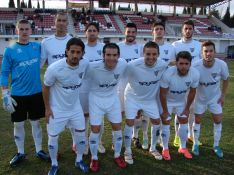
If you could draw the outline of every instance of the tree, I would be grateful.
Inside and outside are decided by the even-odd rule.
[[[154,12],[153,5],[151,5],[150,12]]]
[[[191,8],[189,7],[187,7],[187,14],[191,14]]]
[[[201,7],[198,13],[198,15],[203,15],[203,7]]]
[[[230,10],[228,6],[225,14],[222,20],[223,23],[230,27],[231,26],[230,19],[231,19],[230,16]]]
[[[193,13],[192,14],[196,15],[196,7],[193,7],[192,9]]]
[[[14,0],[9,0],[9,4],[8,2],[9,8],[15,8],[15,5]]]
[[[27,8],[27,6],[25,2],[23,1],[25,0],[22,0],[20,6],[22,8]]]
[[[40,5],[39,0],[37,2],[37,9],[40,9]]]
[[[215,9],[211,11],[210,14],[211,15],[212,15],[218,19],[221,19],[220,15],[218,10]]]
[[[32,4],[31,0],[29,0],[28,3],[28,8],[32,8]]]
[[[186,7],[184,7],[182,15],[183,14],[187,14],[187,10]]]
[[[230,21],[231,26],[229,27],[234,28],[234,15],[233,15],[230,20]]]

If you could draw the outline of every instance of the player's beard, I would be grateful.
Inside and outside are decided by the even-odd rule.
[[[181,70],[177,68],[177,71],[180,76],[186,76],[188,73],[189,69],[187,70],[184,69],[183,71],[183,69]]]

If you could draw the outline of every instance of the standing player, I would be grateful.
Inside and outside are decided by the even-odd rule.
[[[127,69],[128,84],[125,91],[125,103],[126,123],[124,132],[125,144],[125,161],[130,164],[133,164],[131,145],[131,137],[135,118],[139,110],[143,110],[143,115],[150,118],[152,124],[151,129],[151,142],[150,153],[157,159],[161,161],[162,157],[156,149],[156,142],[159,135],[160,129],[160,116],[157,103],[156,96],[158,92],[159,88],[159,82],[161,79],[163,73],[167,67],[167,63],[161,60],[157,60],[159,53],[159,49],[158,45],[154,42],[150,41],[151,42],[146,43],[143,50],[144,56],[143,58],[140,58],[129,63]]]
[[[159,22],[158,23],[154,23],[152,28],[153,40],[155,42],[159,45],[160,55],[159,54],[159,59],[161,59],[168,63],[169,65],[174,64],[175,60],[175,48],[170,44],[166,42],[165,42],[164,38],[165,34],[165,25],[163,23]]]
[[[18,42],[8,47],[5,51],[3,57],[2,67],[1,74],[1,82],[2,92],[3,106],[4,110],[11,113],[11,120],[14,124],[14,135],[15,141],[18,151],[14,156],[10,162],[10,166],[14,166],[21,161],[25,159],[24,142],[25,138],[24,121],[29,119],[32,127],[32,133],[36,149],[36,156],[45,160],[49,160],[49,156],[42,150],[42,130],[39,123],[40,118],[44,117],[44,105],[42,95],[42,90],[40,76],[40,44],[33,42],[29,42],[29,38],[32,31],[30,23],[26,20],[21,20],[17,22],[16,31],[19,37]],[[8,88],[9,82],[8,80],[10,74],[11,76],[11,80],[10,91]]]
[[[47,60],[48,64],[49,65],[61,59],[65,58],[65,52],[66,45],[69,39],[71,39],[71,35],[67,34],[68,18],[66,13],[61,12],[55,15],[55,34],[52,35],[47,38],[43,39],[41,45],[41,60],[42,58],[41,64],[41,68]],[[70,130],[72,137],[73,143],[72,150],[75,151],[75,144],[74,135],[74,131],[71,127]]]
[[[199,85],[197,89],[197,93],[195,99],[195,105],[194,109],[195,115],[195,121],[193,125],[194,137],[194,142],[192,152],[195,155],[199,155],[199,146],[198,142],[200,131],[201,120],[204,115],[205,111],[208,109],[212,114],[214,125],[214,130],[213,128],[214,136],[214,140],[213,149],[215,153],[219,158],[223,158],[223,152],[219,146],[219,142],[221,137],[222,125],[222,108],[224,104],[226,94],[228,86],[228,80],[229,74],[227,64],[223,61],[219,59],[215,58],[215,47],[214,43],[210,41],[202,42],[202,55],[203,59],[196,63],[195,63],[194,67],[200,72],[200,75],[206,75],[204,76],[200,76]],[[220,84],[222,80],[222,91],[220,88]]]
[[[87,42],[85,45],[85,51],[84,58],[88,59],[91,62],[100,60],[104,59],[102,57],[102,51],[104,44],[99,42],[98,41],[99,29],[99,25],[96,23],[92,22],[88,24],[87,25],[85,29],[85,34],[87,38]],[[89,105],[88,98],[89,88],[89,84],[87,80],[84,80],[81,87],[80,92],[80,99],[82,107],[84,112],[86,125],[86,137],[88,141],[89,120],[89,111],[88,107]],[[102,143],[101,139],[104,131],[104,119],[103,122],[101,126],[100,134],[100,138],[99,142],[98,151],[101,153],[105,153],[105,148]],[[88,143],[87,142],[85,154],[88,154],[88,148],[89,150]]]
[[[121,76],[123,76],[123,74],[127,65],[126,61],[123,59],[119,59],[120,51],[118,45],[111,43],[105,45],[103,49],[103,58],[105,59],[96,62],[92,62],[88,68],[87,73],[87,78],[90,82],[89,105],[90,122],[91,126],[91,132],[89,140],[91,155],[92,155],[91,160],[90,167],[93,172],[97,172],[100,167],[98,159],[97,152],[99,141],[100,128],[103,120],[103,116],[106,115],[112,126],[112,132],[114,148],[114,160],[120,168],[125,168],[126,164],[124,160],[120,155],[122,146],[122,137],[121,124],[122,120],[121,111],[121,107],[119,97],[117,93],[117,86]]]
[[[60,133],[64,130],[66,125],[69,124],[74,130],[74,138],[77,151],[77,155],[75,163],[75,166],[81,169],[84,173],[88,172],[88,166],[83,162],[82,157],[85,150],[86,141],[85,136],[85,121],[82,108],[80,104],[79,95],[79,89],[82,83],[82,80],[87,67],[88,67],[88,62],[86,59],[82,59],[84,52],[85,45],[81,40],[76,38],[71,38],[68,42],[66,46],[65,58],[58,61],[49,66],[45,74],[44,78],[43,95],[45,106],[46,111],[45,113],[47,121],[48,143],[49,151],[52,165],[48,175],[56,175],[58,170],[58,163],[56,158],[58,150],[58,138]]]
[[[136,24],[132,23],[127,23],[125,27],[125,40],[122,42],[118,43],[118,44],[120,48],[120,58],[124,58],[127,62],[137,59],[143,56],[143,46],[140,44],[136,42],[137,31],[137,27]],[[142,148],[142,146],[139,140],[138,135],[139,130],[142,125],[143,135],[143,148],[148,148],[148,123],[149,123],[147,119],[143,117],[144,120],[142,120],[141,111],[139,111],[137,117],[135,121],[133,132],[133,139],[134,145],[138,148]],[[124,110],[124,92],[127,82],[126,78],[122,78],[119,85],[118,89],[120,98],[121,99],[121,103],[122,113]]]
[[[201,59],[201,43],[198,41],[193,39],[194,25],[193,21],[189,20],[187,20],[183,22],[182,29],[182,36],[181,40],[175,41],[175,42],[171,44],[175,47],[176,53],[177,54],[181,51],[189,51],[192,57],[192,64]],[[188,140],[193,142],[192,130],[192,126],[195,119],[195,117],[193,109],[193,105],[192,105],[190,110],[189,119],[189,125],[188,136]],[[175,133],[174,146],[179,147],[178,127],[178,121],[176,116],[175,119]],[[202,143],[199,142],[200,146]]]
[[[179,126],[178,131],[180,139],[180,147],[178,152],[184,155],[184,157],[189,159],[193,157],[192,156],[186,147],[187,136],[188,126],[188,118],[190,107],[193,102],[196,93],[196,89],[198,85],[199,79],[199,74],[197,70],[191,66],[191,62],[192,58],[190,53],[186,51],[182,51],[177,54],[176,59],[176,66],[173,66],[167,69],[163,76],[162,80],[160,84],[161,88],[160,89],[160,99],[163,111],[161,115],[162,123],[162,128],[161,135],[162,139],[163,147],[162,155],[165,160],[169,160],[171,159],[168,147],[168,145],[170,134],[170,128],[171,114],[174,113],[176,114],[179,121]]]

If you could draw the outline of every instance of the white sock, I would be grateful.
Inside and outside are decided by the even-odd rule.
[[[73,128],[69,128],[72,138],[73,146],[77,145],[76,144],[75,135],[75,129]]]
[[[58,150],[58,136],[52,136],[48,135],[48,147],[49,153],[51,160],[51,161],[52,167],[53,165],[58,166],[57,156]]]
[[[195,121],[195,115],[192,113],[190,113],[188,119],[188,138],[193,138],[193,124]]]
[[[131,147],[131,138],[133,130],[133,129],[132,125],[131,127],[126,124],[125,123],[124,136],[124,141],[125,149],[125,153],[132,154]]]
[[[194,121],[193,126],[193,136],[194,144],[197,145],[198,145],[198,142],[200,134],[200,124],[196,124]]]
[[[75,131],[74,135],[75,141],[76,139],[76,143],[77,155],[76,162],[80,162],[82,160],[84,152],[85,152],[86,144],[86,142],[85,131],[79,132]]]
[[[99,142],[99,144],[102,144],[102,137],[104,133],[104,117],[100,128]]]
[[[177,115],[175,115],[174,123],[175,131],[175,136],[176,136],[180,135],[178,133],[179,123]]]
[[[162,124],[161,134],[161,138],[163,145],[163,150],[169,149],[168,148],[168,144],[170,136],[170,125],[164,125]]]
[[[113,140],[114,148],[114,157],[116,158],[120,156],[120,154],[122,146],[122,131],[120,130],[118,131],[112,131]]]
[[[99,133],[95,133],[91,132],[90,135],[89,140],[89,144],[92,157],[93,160],[98,160],[97,153],[98,155],[98,153],[97,149],[98,151],[99,137]]]
[[[24,146],[25,134],[24,125],[24,121],[22,122],[14,122],[14,137],[15,141],[18,151],[18,153],[24,154]]]
[[[151,130],[151,143],[150,152],[155,151],[156,150],[156,146],[157,140],[160,135],[160,125],[153,125],[152,123]]]
[[[188,124],[179,124],[178,133],[179,133],[180,141],[180,148],[186,148],[186,144],[188,133]]]
[[[133,132],[133,136],[132,137],[136,138],[140,137],[138,135],[140,129],[142,125],[142,118],[140,117],[139,119],[135,119],[134,122]]]
[[[88,143],[89,137],[89,125],[90,127],[89,121],[89,117],[85,117],[85,135],[87,142],[86,141],[86,146],[88,146],[89,142]]]
[[[146,118],[142,120],[142,128],[143,136],[143,140],[148,140],[148,131],[149,123],[149,119],[146,119]]]
[[[214,145],[212,146],[216,147],[214,146],[219,146],[219,142],[221,137],[222,127],[222,123],[216,124],[215,122],[213,125],[214,127],[214,131],[213,129],[214,135]]]
[[[32,128],[32,133],[36,149],[36,152],[40,152],[38,151],[42,150],[42,131],[41,127],[39,123],[39,120],[34,120],[36,121],[31,120],[30,121]]]

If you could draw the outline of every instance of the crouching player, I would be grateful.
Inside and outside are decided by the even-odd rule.
[[[91,171],[96,172],[100,169],[97,153],[99,142],[99,137],[101,125],[103,120],[103,116],[106,115],[112,126],[112,132],[114,148],[114,160],[117,165],[121,168],[125,168],[126,164],[124,160],[120,155],[122,146],[122,137],[121,124],[122,120],[121,111],[120,101],[119,97],[117,93],[117,86],[119,82],[120,78],[123,74],[128,63],[124,60],[119,58],[120,51],[118,45],[112,43],[106,44],[103,48],[103,60],[92,62],[89,65],[86,76],[87,80],[90,82],[89,105],[90,122],[91,128],[91,133],[89,139],[90,150],[92,155],[91,160],[90,167]]]
[[[214,43],[210,41],[202,42],[202,55],[203,59],[193,65],[200,73],[199,85],[197,89],[197,93],[195,99],[195,109],[194,107],[195,115],[195,123],[193,124],[194,140],[192,151],[193,154],[199,156],[199,147],[198,141],[200,133],[200,128],[201,120],[207,108],[212,114],[214,124],[214,128],[213,130],[214,134],[214,138],[213,151],[219,158],[223,158],[223,152],[219,146],[219,142],[221,137],[222,125],[222,106],[223,106],[226,93],[228,85],[228,80],[229,74],[227,64],[223,61],[215,58],[215,47]],[[222,79],[222,90],[220,90],[220,83]]]
[[[171,159],[168,147],[168,145],[170,134],[170,125],[171,117],[170,117],[172,113],[176,114],[179,122],[179,126],[178,131],[180,139],[180,147],[177,151],[185,156],[184,157],[189,159],[193,157],[192,156],[186,147],[187,136],[188,130],[188,118],[190,110],[190,107],[194,99],[196,93],[196,89],[198,85],[199,75],[198,71],[194,68],[190,67],[191,63],[192,57],[190,53],[186,51],[180,51],[176,56],[176,66],[171,67],[167,69],[163,76],[160,86],[161,86],[160,91],[160,99],[163,111],[161,115],[162,124],[161,139],[162,137],[163,148],[162,155],[165,160],[169,160]]]
[[[75,129],[74,136],[76,143],[77,150],[77,155],[75,163],[75,166],[81,169],[84,173],[88,172],[88,166],[83,162],[82,157],[85,150],[86,143],[85,134],[85,120],[79,99],[79,88],[81,85],[84,74],[88,65],[88,61],[82,58],[85,48],[84,44],[80,39],[76,38],[71,38],[68,42],[66,46],[66,57],[50,65],[47,70],[44,77],[43,96],[46,110],[45,114],[47,121],[48,143],[48,147],[52,165],[48,175],[56,175],[58,168],[58,163],[56,158],[58,150],[58,137],[60,133],[64,130],[67,123]]]

